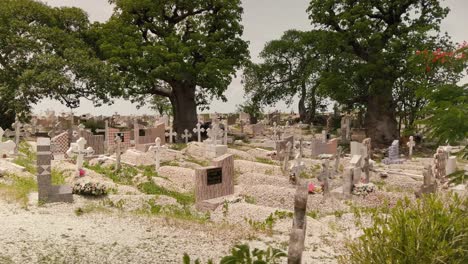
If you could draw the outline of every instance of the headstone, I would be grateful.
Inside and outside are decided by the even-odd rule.
[[[363,144],[365,147],[365,149],[362,149],[363,155],[363,164],[362,169],[365,175],[365,181],[364,183],[368,184],[370,181],[370,157],[372,148],[371,145],[371,140],[370,138],[366,138],[363,142]]]
[[[122,145],[121,147],[122,140],[120,136],[116,136],[114,140],[115,144],[116,162],[116,168],[115,166],[116,171],[120,171],[121,169],[121,163]]]
[[[353,184],[357,184],[360,183],[361,179],[362,171],[361,167],[362,161],[362,156],[360,155],[353,155],[350,162],[350,166],[353,168]]]
[[[72,188],[68,186],[56,186],[52,185],[51,173],[52,169],[51,164],[51,160],[52,154],[50,148],[51,146],[49,138],[37,138],[37,171],[38,193],[38,197],[39,201],[48,203],[57,202],[73,202]]]
[[[354,184],[353,176],[354,170],[354,168],[350,166],[348,167],[346,167],[344,171],[343,184],[343,194],[346,196],[350,196],[352,192]]]
[[[437,191],[437,183],[434,178],[433,175],[431,165],[428,165],[424,167],[423,176],[423,184],[420,188],[420,190],[415,193],[417,197],[421,197],[423,194],[434,193]]]
[[[433,160],[433,170],[435,178],[440,180],[446,176],[446,172],[447,154],[441,146],[437,150]]]
[[[205,201],[216,198],[230,195],[234,193],[234,155],[227,154],[213,160],[210,167],[195,169],[195,197],[197,208],[202,209],[207,209],[209,202],[205,203]],[[219,205],[218,203],[215,207]]]
[[[190,134],[187,128],[186,130],[185,128],[184,133],[182,136],[182,137],[185,141],[185,144],[188,144],[189,140],[192,136],[191,132]]]
[[[337,149],[337,154],[335,156],[335,162],[334,171],[335,173],[339,173],[340,160],[342,153],[342,148],[340,145]]]
[[[155,146],[151,146],[149,149],[149,151],[154,153],[155,161],[155,171],[158,172],[160,167],[160,156],[161,144],[161,140],[160,138],[156,138],[155,142]]]
[[[290,237],[288,253],[288,264],[302,264],[302,254],[303,254],[306,235],[307,219],[306,212],[307,208],[308,192],[308,188],[307,184],[302,184],[297,187],[295,196],[294,209],[293,226],[291,230]]]
[[[14,154],[17,155],[21,137],[27,137],[29,136],[29,132],[25,129],[25,125],[18,121],[20,120],[16,116],[15,121],[12,125],[13,129],[14,127],[15,142],[14,140],[15,144]]]
[[[202,126],[201,128],[201,124],[199,121],[196,126],[197,127],[193,129],[193,132],[197,134],[197,138],[198,142],[201,142],[201,133],[205,132],[205,130]]]
[[[0,127],[0,159],[3,155],[7,155],[13,153],[15,153],[14,152],[16,148],[16,144],[11,140],[4,142],[2,140],[4,134],[4,130]]]
[[[76,164],[77,170],[75,175],[80,176],[80,171],[81,171],[83,167],[84,157],[86,156],[90,156],[94,154],[94,150],[90,147],[89,146],[86,150],[85,147],[87,143],[87,142],[84,138],[80,138],[76,143],[71,143],[70,147],[66,153],[69,157],[77,157]]]
[[[293,163],[290,168],[290,182],[295,184],[298,183],[298,180],[302,172],[305,168],[305,165],[300,156],[300,154],[297,154]]]
[[[383,160],[382,162],[387,165],[394,164],[399,164],[403,163],[403,161],[399,156],[399,142],[398,140],[394,140],[391,145],[388,149],[388,157],[384,159]]]
[[[409,149],[409,154],[408,156],[411,161],[413,153],[413,148],[414,148],[416,144],[415,145],[414,137],[412,136],[409,137],[409,142],[407,142],[407,145]]]
[[[276,122],[274,122],[273,125],[273,139],[271,140],[278,141],[280,139],[279,134],[279,129]]]
[[[322,143],[324,142],[320,139],[312,139],[311,142],[311,154],[312,158],[315,158],[322,154],[336,155],[337,151],[338,143],[338,139],[334,138],[326,143]]]
[[[330,177],[329,170],[329,162],[330,161],[326,160],[322,162],[322,168],[319,177],[319,179],[322,183],[323,187],[323,191],[324,195],[329,195],[330,192],[329,187],[329,175]]]
[[[456,156],[450,156],[447,161],[446,164],[446,175],[449,175],[457,171],[457,161]]]
[[[291,153],[292,146],[290,142],[288,141],[286,144],[286,150],[283,161],[283,165],[282,168],[283,172],[286,172],[288,168],[289,161]]]

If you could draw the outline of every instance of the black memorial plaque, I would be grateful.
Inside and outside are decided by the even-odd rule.
[[[210,185],[221,184],[222,182],[222,168],[214,168],[212,169],[208,169],[207,172],[207,183],[208,187]]]

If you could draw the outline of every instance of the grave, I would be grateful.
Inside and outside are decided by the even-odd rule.
[[[51,140],[48,138],[37,138],[37,171],[38,193],[38,198],[40,202],[52,203],[55,202],[66,202],[70,203],[73,202],[72,188],[70,186],[60,185],[52,185],[51,176],[51,159],[52,155],[51,150]]]
[[[221,128],[220,130],[219,124],[215,121],[217,120],[213,120],[212,127],[206,130],[209,137],[209,139],[204,141],[205,151],[205,157],[209,159],[211,159],[219,157],[227,153],[228,147],[227,145],[222,145],[222,140],[218,140],[218,138],[222,138],[224,133],[224,132]]]
[[[399,142],[398,140],[394,140],[391,145],[388,149],[388,157],[382,160],[383,163],[387,165],[394,164],[401,164],[405,161],[402,159],[400,159],[399,154]]]
[[[424,180],[423,184],[417,192],[415,192],[416,197],[421,197],[423,194],[434,193],[437,191],[437,183],[434,178],[433,175],[431,165],[428,165],[424,167],[423,176],[424,176]]]
[[[411,161],[413,153],[413,148],[414,148],[416,144],[415,145],[414,137],[412,136],[409,137],[409,142],[407,142],[407,147],[408,145],[409,151],[408,157]]]
[[[324,143],[322,139],[312,139],[311,144],[311,154],[312,158],[317,158],[320,154],[336,155],[337,151],[338,143],[338,139],[335,138],[325,143]]]
[[[155,142],[155,146],[151,146],[149,149],[149,152],[153,152],[154,153],[155,161],[155,171],[158,172],[160,167],[160,158],[161,142],[160,138],[156,138]]]
[[[215,210],[218,206],[224,202],[224,197],[234,194],[234,155],[226,154],[213,160],[210,167],[196,169],[195,174],[195,196],[197,209],[202,210]]]

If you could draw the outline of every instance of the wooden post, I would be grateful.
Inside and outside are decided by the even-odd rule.
[[[295,196],[294,213],[293,226],[290,234],[290,238],[288,254],[288,264],[300,264],[302,260],[302,255],[304,248],[305,236],[307,223],[306,220],[306,211],[307,207],[308,191],[307,184],[302,184],[297,187]]]

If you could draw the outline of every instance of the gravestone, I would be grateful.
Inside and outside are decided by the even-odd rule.
[[[122,145],[121,147],[122,140],[120,136],[116,136],[114,140],[115,144],[116,163],[115,169],[116,171],[120,171],[121,169],[121,163]]]
[[[4,142],[2,140],[4,134],[4,130],[0,127],[0,158],[2,158],[4,154],[5,155],[6,155],[14,153],[14,152],[16,148],[16,144],[11,140]]]
[[[60,185],[61,186],[52,185],[51,172],[51,159],[52,155],[51,150],[51,140],[48,138],[37,138],[37,171],[38,193],[38,198],[40,202],[50,203],[57,202],[73,202],[72,188],[68,186]]]
[[[227,154],[213,160],[210,167],[195,169],[195,195],[196,205],[199,210],[213,210],[224,201],[219,200],[219,201],[213,199],[234,194],[234,155]]]
[[[414,148],[416,144],[415,145],[414,137],[412,136],[409,137],[409,142],[407,142],[407,145],[409,149],[409,153],[408,157],[411,161],[413,153],[413,148]]]
[[[351,138],[351,116],[346,114],[346,115],[343,116],[341,120],[341,130],[340,128],[341,139],[343,143],[349,142]]]
[[[344,169],[343,183],[343,195],[344,193],[345,197],[349,197],[351,194],[353,189],[354,183],[353,177],[354,171],[354,167],[350,166],[349,166]]]
[[[365,182],[363,183],[369,183],[370,179],[370,171],[371,167],[370,162],[370,158],[372,149],[371,142],[371,138],[366,138],[363,142],[365,149],[361,149],[361,150],[363,153],[363,162],[362,169],[365,175]]]
[[[388,157],[384,159],[383,160],[382,162],[387,165],[394,164],[401,164],[404,162],[399,156],[399,142],[398,140],[394,140],[391,145],[388,149]]]
[[[160,167],[160,156],[161,144],[161,140],[160,138],[156,138],[155,142],[155,146],[151,146],[149,149],[149,151],[154,153],[155,161],[155,171],[158,172]]]
[[[283,162],[282,169],[283,173],[286,173],[287,171],[290,158],[292,150],[292,146],[290,142],[288,140],[286,144],[285,154],[283,158]]]
[[[188,144],[189,140],[192,136],[191,132],[190,134],[187,128],[186,130],[185,128],[184,133],[182,136],[182,137],[185,141],[185,144]]]
[[[334,171],[337,175],[339,172],[340,160],[342,153],[342,148],[340,145],[337,149],[337,154],[335,156],[335,160]]]
[[[445,177],[446,175],[447,154],[443,148],[439,147],[436,151],[436,154],[434,154],[433,165],[433,173],[436,179],[441,179]]]
[[[228,148],[227,145],[222,145],[222,141],[217,138],[222,138],[223,134],[223,130],[221,129],[220,128],[218,122],[215,120],[213,120],[212,127],[206,130],[209,137],[209,139],[205,141],[204,140],[205,150],[205,157],[210,159],[214,158],[219,157],[227,153]]]
[[[306,209],[307,211],[308,189],[308,184],[302,184],[297,187],[294,200],[294,208],[293,225],[291,230],[289,243],[288,254],[288,264],[302,264],[302,254],[303,254],[306,235],[307,220]]]
[[[326,160],[322,162],[322,168],[318,178],[322,183],[323,187],[323,193],[324,195],[328,195],[330,194],[329,185],[329,176],[330,178],[329,169],[329,160]]]
[[[434,178],[433,176],[432,169],[431,165],[428,165],[424,167],[423,176],[423,184],[417,192],[415,192],[416,197],[420,197],[424,194],[435,193],[437,190],[437,183]]]
[[[360,183],[362,174],[361,163],[362,165],[362,156],[360,155],[354,155],[351,157],[350,164],[350,165],[353,169],[353,184],[357,184]]]
[[[290,168],[290,182],[293,184],[295,184],[299,182],[298,179],[299,179],[302,172],[305,168],[305,165],[303,161],[302,163],[302,159],[300,154],[297,154],[293,163]]]
[[[80,171],[81,171],[83,167],[84,157],[92,156],[94,154],[94,150],[90,147],[89,147],[85,149],[87,142],[84,138],[80,138],[76,143],[71,143],[70,147],[66,153],[68,157],[76,157],[76,168],[77,166],[76,175],[80,177]]]
[[[263,135],[264,129],[264,125],[262,124],[254,124],[252,125],[251,126],[252,132],[254,136],[256,136]]]
[[[174,141],[174,138],[177,137],[177,132],[173,131],[173,129],[172,125],[170,126],[169,127],[169,132],[166,132],[165,135],[167,137],[169,137],[169,142],[171,145]]]
[[[315,158],[322,154],[336,155],[337,151],[338,143],[338,139],[335,138],[325,143],[320,139],[312,139],[311,142],[311,154],[312,158]]]

